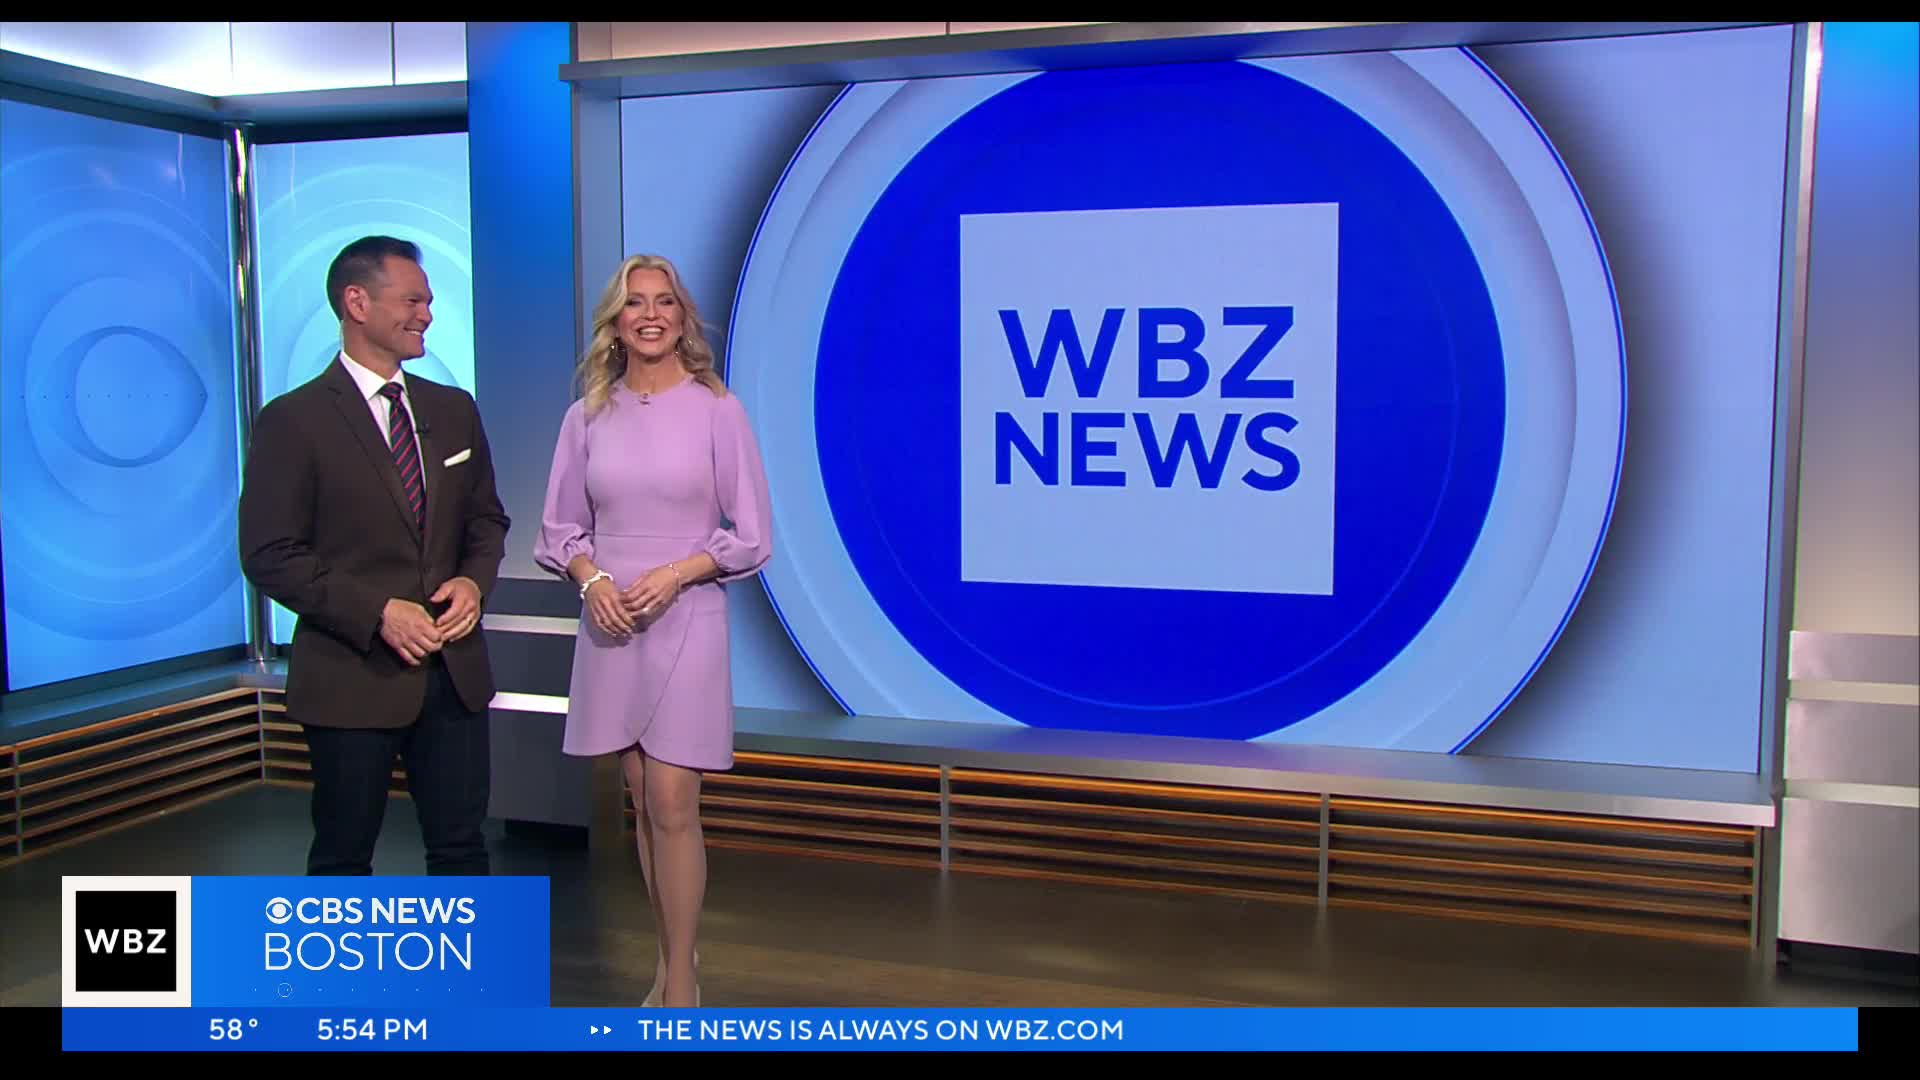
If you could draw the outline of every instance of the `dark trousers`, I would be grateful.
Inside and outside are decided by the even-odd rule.
[[[433,875],[489,875],[489,858],[482,831],[491,786],[488,713],[471,711],[461,702],[439,656],[429,658],[428,684],[420,717],[409,727],[394,729],[351,729],[305,726],[314,783],[312,810],[314,837],[308,857],[309,876],[371,875],[374,851],[386,810],[395,759],[404,762],[408,790],[416,809],[426,849],[426,871]]]

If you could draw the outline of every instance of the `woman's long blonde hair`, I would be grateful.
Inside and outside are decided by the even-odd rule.
[[[688,374],[719,397],[728,392],[715,369],[715,355],[696,307],[673,264],[662,256],[641,254],[627,257],[607,285],[594,312],[592,340],[576,366],[576,380],[583,396],[588,417],[597,413],[609,402],[613,389],[626,373],[627,355],[614,324],[629,299],[628,280],[634,270],[657,270],[664,273],[682,312],[682,331],[675,353]]]

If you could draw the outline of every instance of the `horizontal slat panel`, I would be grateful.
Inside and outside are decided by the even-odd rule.
[[[1315,806],[1315,819],[1262,817],[1156,807],[1131,806],[1115,803],[1091,803],[968,794],[951,794],[949,805],[956,808],[1000,809],[1036,814],[1078,815],[1155,820],[1232,828],[1282,829],[1317,832],[1319,828]]]
[[[1350,887],[1381,892],[1398,892],[1413,896],[1435,896],[1508,901],[1524,905],[1548,905],[1676,915],[1743,923],[1751,915],[1748,905],[1735,901],[1716,903],[1711,900],[1680,900],[1642,896],[1628,893],[1588,892],[1547,888],[1530,888],[1333,871],[1329,875],[1330,888]]]
[[[1264,888],[1229,885],[1200,881],[1167,880],[986,861],[957,856],[950,863],[952,869],[969,873],[1099,886],[1211,895],[1262,901],[1314,903],[1318,900],[1313,889]]]
[[[1716,945],[1746,946],[1749,942],[1748,932],[1716,929],[1644,920],[1617,919],[1517,911],[1507,907],[1477,906],[1462,902],[1437,904],[1356,896],[1332,896],[1328,900],[1329,907],[1407,913],[1505,924],[1539,926],[1584,931],[1592,931]]]
[[[1755,863],[1751,854],[1727,854],[1718,852],[1506,836],[1488,833],[1466,833],[1421,830],[1401,827],[1334,824],[1329,828],[1336,841],[1343,837],[1373,841],[1390,841],[1465,848],[1480,847],[1492,849],[1558,854],[1570,857],[1586,856],[1627,861],[1654,861],[1729,868],[1749,868]]]
[[[1364,799],[1334,798],[1330,805],[1331,814],[1366,813],[1421,818],[1487,822],[1509,826],[1534,826],[1555,829],[1588,829],[1623,834],[1662,835],[1737,842],[1751,841],[1752,828],[1544,812]]]
[[[190,711],[219,702],[253,696],[257,691],[247,688],[238,688],[205,695],[180,702],[145,710],[78,728],[52,733],[15,744],[15,751],[24,757],[44,747],[62,743],[86,740],[124,727],[133,726],[161,717]]]
[[[100,837],[215,801],[244,790],[260,782],[256,776],[218,778],[201,787],[188,786],[164,798],[119,809],[109,815],[88,820],[84,826],[42,836],[25,848],[27,856],[37,856],[91,842]]]
[[[883,850],[844,848],[742,838],[721,834],[706,837],[709,848],[753,853],[816,858],[923,869],[939,868],[938,853],[927,855],[898,854]]]
[[[839,797],[856,796],[888,800],[939,803],[939,792],[859,784],[845,784],[822,781],[773,778],[748,775],[730,775],[722,773],[711,773],[702,778],[703,787],[748,789],[790,792],[811,792]]]
[[[949,827],[956,832],[967,830],[1083,840],[1107,844],[1146,845],[1240,853],[1245,855],[1285,858],[1318,858],[1318,845],[1310,846],[1172,833],[1078,827],[1053,824],[952,816]]]
[[[232,779],[257,777],[257,764],[249,762],[230,766],[200,775],[190,776],[156,790],[128,795],[110,802],[40,821],[30,814],[22,834],[30,840],[142,806],[163,802],[172,798]]]
[[[1040,788],[1056,792],[1089,793],[1171,800],[1179,800],[1304,809],[1317,813],[1320,803],[1319,796],[1260,791],[1167,784],[961,769],[949,773],[949,783],[956,793],[963,785]]]
[[[49,790],[147,764],[214,745],[229,742],[243,744],[247,753],[258,753],[259,739],[257,725],[228,722],[197,736],[92,766],[63,773],[20,786],[21,796],[40,794]]]
[[[0,747],[0,863],[16,854],[16,838],[14,825],[17,820],[15,791],[17,782],[14,766],[15,760],[11,747]]]
[[[1355,863],[1390,866],[1421,867],[1467,875],[1529,877],[1556,880],[1572,879],[1640,886],[1675,891],[1743,895],[1753,891],[1750,881],[1719,881],[1650,872],[1637,874],[1563,866],[1552,866],[1480,859],[1455,859],[1335,848],[1328,856],[1332,864]]]
[[[950,833],[949,846],[953,852],[968,852],[977,856],[988,853],[1088,864],[1100,864],[1140,869],[1148,868],[1252,879],[1318,881],[1317,871],[1291,869],[1255,863],[1238,864],[1195,859],[1181,859],[1126,853],[1096,851],[1056,844],[1007,842]]]
[[[702,793],[702,806],[713,806],[733,810],[777,814],[803,814],[921,825],[938,830],[939,820],[937,809],[921,811],[884,809],[857,805],[845,806],[817,802],[813,803],[790,800]]]
[[[257,770],[256,746],[251,745],[215,749],[178,760],[170,760],[133,768],[114,774],[114,779],[89,785],[56,797],[39,800],[22,800],[22,812],[30,822],[41,815],[115,796],[167,778],[189,773],[244,757],[250,759],[245,768]]]
[[[909,777],[937,785],[940,769],[931,766],[799,756],[787,756],[748,751],[740,751],[735,754],[735,768],[758,766],[764,768],[807,769],[832,772]]]
[[[702,818],[702,830],[736,830],[744,832],[818,840],[830,839],[865,843],[938,849],[939,841],[936,829],[932,834],[825,826],[808,823],[786,823],[724,815],[709,815]]]
[[[252,706],[240,706],[189,718],[165,725],[74,749],[52,753],[44,757],[26,757],[18,767],[22,776],[44,772],[93,757],[184,734],[234,719],[253,715]]]

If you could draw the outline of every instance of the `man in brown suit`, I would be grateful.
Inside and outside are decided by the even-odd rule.
[[[239,508],[240,555],[245,574],[261,591],[298,615],[287,679],[287,711],[305,730],[311,756],[313,837],[308,874],[370,874],[395,759],[403,760],[426,847],[429,874],[487,874],[489,859],[481,829],[490,796],[489,703],[495,691],[483,634],[477,633],[484,599],[494,587],[510,522],[497,495],[490,453],[476,405],[467,392],[401,373],[402,362],[424,355],[432,296],[416,244],[387,237],[367,237],[343,248],[329,269],[326,294],[341,326],[342,350],[321,375],[265,405],[255,422]]]

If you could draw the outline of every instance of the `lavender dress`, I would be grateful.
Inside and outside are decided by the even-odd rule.
[[[725,770],[733,764],[733,710],[725,584],[756,574],[771,554],[769,493],[757,442],[737,396],[719,397],[690,379],[645,403],[623,385],[616,385],[608,404],[589,421],[580,400],[565,415],[552,464],[535,559],[542,566],[563,576],[571,559],[585,554],[623,590],[655,567],[703,552],[713,557],[723,577],[682,589],[676,600],[650,618],[636,617],[635,632],[622,644],[602,633],[583,609],[576,644],[563,752],[581,756],[608,754],[639,745],[653,758],[697,770]]]

